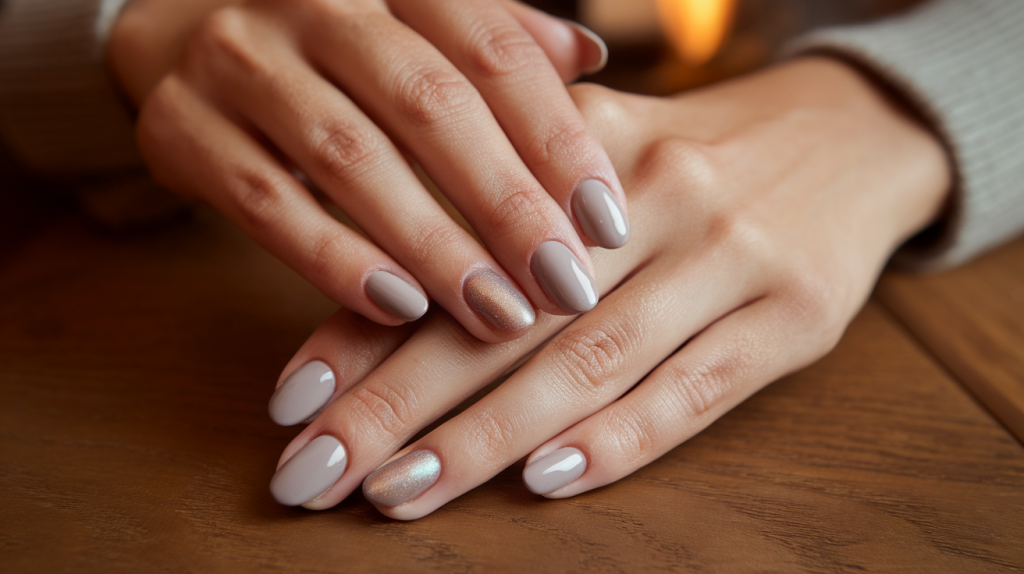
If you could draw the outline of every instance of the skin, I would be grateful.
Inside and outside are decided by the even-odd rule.
[[[316,436],[330,434],[346,445],[350,465],[336,484],[305,507],[323,510],[346,498],[376,467],[405,453],[428,449],[441,459],[441,475],[433,486],[407,503],[378,510],[403,521],[425,516],[526,456],[528,462],[568,445],[582,450],[589,464],[580,478],[546,497],[568,497],[617,481],[681,444],[767,384],[818,359],[831,350],[864,303],[892,251],[939,216],[951,183],[949,160],[935,137],[867,79],[840,61],[815,57],[792,61],[748,77],[669,99],[647,98],[584,85],[569,89],[593,132],[601,138],[628,189],[635,237],[618,251],[592,251],[603,299],[594,310],[576,319],[542,314],[526,337],[500,344],[481,344],[444,313],[436,313],[412,334],[373,331],[374,349],[345,334],[366,329],[365,321],[343,311],[314,333],[285,370],[285,375],[314,358],[324,360],[339,372],[335,399],[282,453],[281,464]],[[407,447],[401,446],[427,425],[528,356],[524,365],[480,400]],[[345,367],[347,356],[363,357],[358,368]]]
[[[475,270],[489,269],[521,291],[536,309],[567,315],[542,289],[529,264],[537,247],[548,240],[563,243],[594,273],[585,245],[592,245],[571,213],[572,192],[584,181],[599,179],[624,206],[622,187],[609,159],[568,95],[564,83],[594,64],[594,43],[566,23],[516,3],[503,0],[247,0],[139,0],[130,4],[113,27],[107,59],[129,98],[139,107],[138,141],[156,180],[189,198],[207,201],[339,304],[383,325],[403,323],[373,302],[365,290],[369,275],[380,270],[393,274],[441,305],[475,337],[495,343],[524,334],[499,330],[476,315],[463,297],[463,283]],[[438,204],[413,170],[416,162],[471,224],[482,245]],[[320,189],[366,235],[338,222],[307,188]]]

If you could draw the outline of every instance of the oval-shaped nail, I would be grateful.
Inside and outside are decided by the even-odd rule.
[[[382,271],[376,271],[369,275],[366,284],[367,296],[386,312],[405,321],[415,321],[424,315],[428,308],[428,301],[420,292],[411,285],[393,274]]]
[[[579,222],[582,229],[587,236],[601,247],[609,249],[615,249],[623,246],[629,240],[629,225],[626,217],[609,189],[603,182],[596,180],[587,180],[582,183],[575,192],[572,202],[573,212]]]
[[[594,74],[600,71],[606,66],[608,59],[608,49],[606,44],[601,37],[591,30],[580,24],[570,20],[565,21],[573,28],[581,42],[580,68],[582,74]]]
[[[536,317],[534,310],[524,295],[507,280],[490,270],[482,269],[471,273],[464,281],[464,297],[468,304],[479,316],[496,330],[509,333],[523,330],[533,325]]]
[[[398,506],[416,497],[428,489],[438,480],[441,470],[440,459],[430,450],[420,450],[408,454],[382,466],[369,475],[363,483],[363,495],[373,503],[381,506],[390,507]]]
[[[269,415],[276,424],[283,426],[295,425],[305,421],[322,409],[335,391],[335,376],[330,367],[322,361],[312,361],[293,372],[275,391],[269,403]]]
[[[596,285],[577,257],[564,244],[554,241],[548,241],[539,246],[532,259],[531,268],[543,289],[558,306],[570,313],[579,313],[591,310],[598,303],[598,293]]]
[[[535,461],[524,469],[523,480],[529,490],[536,494],[544,495],[557,490],[571,483],[581,476],[585,470],[587,465],[586,458],[580,450],[570,447],[566,447],[554,451]]]
[[[343,445],[334,436],[322,435],[311,441],[279,468],[270,483],[270,490],[275,499],[283,505],[294,506],[300,505],[314,499],[327,490],[341,477],[347,467],[347,454]]]

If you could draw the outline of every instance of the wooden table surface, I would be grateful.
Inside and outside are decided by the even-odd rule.
[[[186,224],[125,238],[104,234],[74,214],[48,223],[0,257],[0,572],[278,572],[423,571],[430,572],[837,571],[1024,572],[1024,348],[1024,239],[961,269],[935,277],[888,276],[833,353],[809,368],[768,387],[686,444],[620,483],[568,500],[548,501],[528,493],[519,479],[521,463],[424,519],[406,524],[385,519],[357,494],[331,511],[317,513],[277,506],[266,489],[278,456],[296,430],[276,427],[266,417],[266,404],[279,371],[313,328],[333,311],[332,304],[212,213],[202,212]]]

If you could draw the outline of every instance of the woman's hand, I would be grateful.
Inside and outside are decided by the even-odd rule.
[[[270,406],[300,420],[333,399],[285,450],[270,489],[279,502],[316,509],[332,507],[358,487],[382,513],[401,520],[422,517],[528,455],[524,478],[530,490],[551,498],[572,496],[623,478],[694,435],[763,386],[818,359],[832,348],[869,294],[883,265],[897,246],[937,216],[951,181],[947,160],[937,140],[852,69],[828,58],[805,58],[714,88],[667,100],[619,94],[586,85],[570,90],[595,133],[600,135],[630,192],[635,235],[626,249],[592,252],[605,297],[594,310],[576,319],[541,315],[535,328],[518,340],[489,346],[474,339],[441,313],[413,333],[367,333],[343,314],[331,320],[311,337],[284,372],[289,373]],[[538,347],[536,355],[486,396],[396,454],[403,443]]]
[[[208,201],[335,301],[381,324],[396,325],[419,318],[427,310],[427,293],[474,335],[490,342],[520,336],[535,320],[535,308],[560,315],[587,311],[597,303],[590,260],[581,237],[606,248],[621,247],[629,237],[621,187],[608,157],[574,106],[562,81],[603,62],[603,44],[586,30],[506,0],[139,0],[128,7],[114,28],[108,57],[127,92],[141,107],[138,125],[139,143],[156,178],[170,189]],[[418,163],[471,224],[487,249],[450,217],[415,174],[412,162]],[[299,179],[303,173],[370,238],[366,238],[329,215]]]

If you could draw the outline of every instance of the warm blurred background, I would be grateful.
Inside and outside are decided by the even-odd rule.
[[[588,80],[626,91],[663,95],[711,83],[752,70],[767,63],[787,41],[811,29],[831,25],[872,20],[906,9],[920,0],[526,0],[530,4],[562,17],[574,19],[595,31],[610,45],[610,59],[607,69]]]

